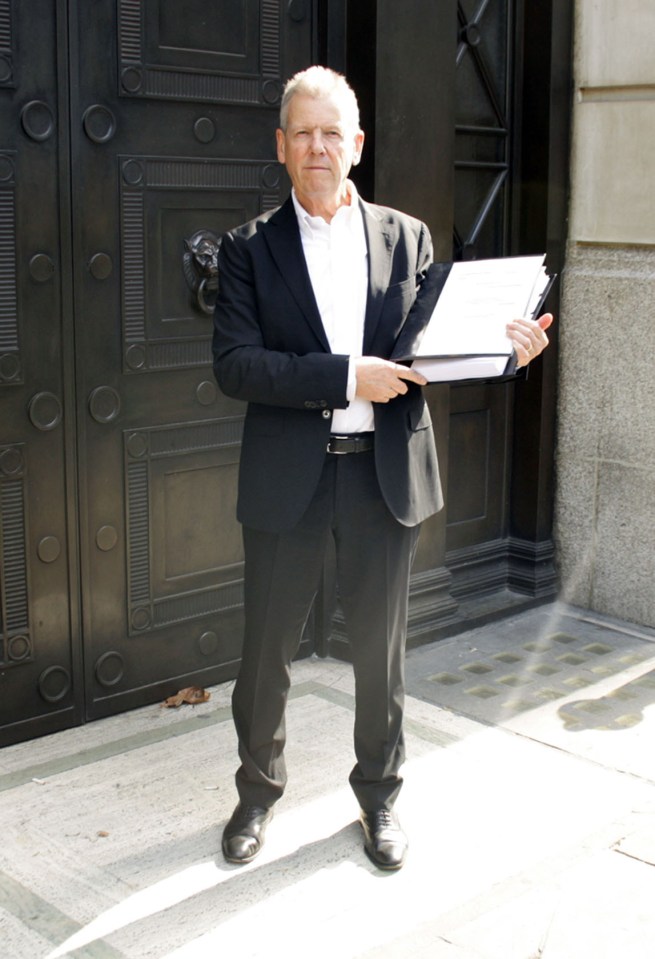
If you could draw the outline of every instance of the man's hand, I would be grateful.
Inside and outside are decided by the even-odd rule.
[[[407,393],[407,381],[423,386],[428,382],[423,376],[402,365],[372,356],[366,356],[355,359],[356,379],[356,395],[372,402],[381,403],[387,403],[398,395]]]
[[[525,366],[545,349],[549,342],[548,338],[545,332],[553,321],[553,314],[545,313],[536,320],[518,319],[507,324],[507,334],[512,342],[518,358],[518,367]]]

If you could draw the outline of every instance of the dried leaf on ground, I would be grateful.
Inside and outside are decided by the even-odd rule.
[[[176,708],[185,703],[193,705],[203,703],[209,700],[211,694],[201,687],[191,686],[181,690],[176,694],[168,698],[163,702],[162,706]]]

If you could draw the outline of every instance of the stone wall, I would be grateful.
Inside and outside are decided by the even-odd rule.
[[[654,0],[576,0],[575,88],[569,238],[560,322],[560,381],[558,410],[557,491],[555,533],[561,588],[564,599],[609,615],[655,626],[655,336],[655,8]]]

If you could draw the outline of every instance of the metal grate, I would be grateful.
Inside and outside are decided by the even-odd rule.
[[[511,123],[511,61],[513,49],[513,0],[459,0],[458,5],[458,39],[456,64],[455,191],[454,253],[455,259],[471,259],[503,255],[506,251],[509,230],[508,185],[510,175]]]

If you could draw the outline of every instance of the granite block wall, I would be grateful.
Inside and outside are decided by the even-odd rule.
[[[555,536],[562,597],[568,601],[636,623],[655,626],[655,278],[655,57],[655,4],[650,0],[578,0],[576,7],[575,89],[569,239],[560,319],[560,359]]]

